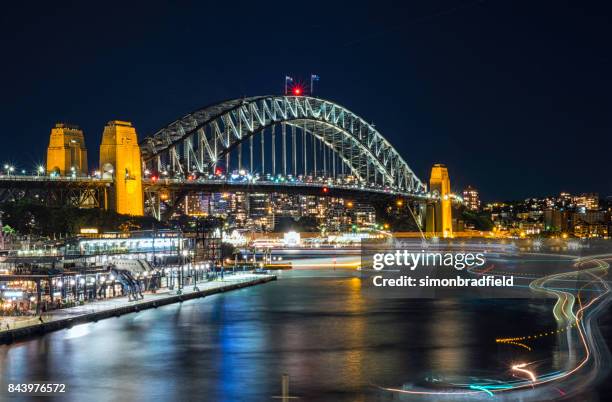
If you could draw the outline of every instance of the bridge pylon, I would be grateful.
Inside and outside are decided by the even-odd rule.
[[[436,164],[432,167],[430,179],[430,191],[437,194],[439,197],[434,203],[427,206],[426,230],[429,235],[434,236],[440,236],[445,238],[453,236],[452,223],[452,213],[450,181],[447,167],[442,164]]]
[[[110,192],[109,206],[118,213],[136,216],[144,215],[141,154],[136,131],[130,122],[115,120],[108,122],[104,129],[100,150],[100,167],[103,177],[113,178],[114,184]]]
[[[49,174],[55,174],[59,176],[65,176],[73,174],[79,176],[86,175],[88,171],[87,156],[87,150],[85,145],[83,132],[78,126],[64,123],[57,123],[51,130],[49,143],[47,151],[46,170]]]

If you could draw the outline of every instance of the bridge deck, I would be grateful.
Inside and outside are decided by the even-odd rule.
[[[189,192],[193,191],[212,192],[264,192],[297,193],[307,195],[332,196],[349,196],[355,198],[366,198],[375,195],[394,197],[402,197],[425,200],[429,198],[427,194],[396,191],[390,188],[374,188],[357,185],[343,185],[323,183],[297,182],[253,181],[241,181],[237,182],[222,180],[198,179],[194,180],[172,179],[144,179],[143,184],[146,190],[155,191],[166,189],[173,191],[184,191]]]

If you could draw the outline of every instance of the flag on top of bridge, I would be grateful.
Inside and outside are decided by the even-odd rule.
[[[311,74],[310,87],[310,95],[313,95],[314,93],[314,83],[315,81],[319,81],[319,76],[315,74]]]
[[[289,82],[293,82],[293,78],[288,76],[285,76],[284,89],[284,94],[287,95],[288,91],[288,84]]]

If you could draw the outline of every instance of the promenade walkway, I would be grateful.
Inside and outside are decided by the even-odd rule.
[[[193,284],[185,286],[179,295],[176,289],[171,290],[166,288],[159,289],[154,293],[149,291],[144,293],[144,298],[136,301],[129,301],[128,296],[97,300],[92,302],[88,302],[83,305],[55,310],[33,317],[2,317],[0,321],[0,343],[14,340],[15,336],[19,337],[30,333],[45,332],[69,326],[74,322],[79,323],[137,311],[144,309],[195,298],[238,288],[263,283],[277,278],[273,275],[267,275],[247,273],[237,273],[232,275],[226,275],[223,279],[219,278],[211,281],[202,281],[197,283],[195,289]],[[38,331],[36,327],[48,327],[48,330]]]

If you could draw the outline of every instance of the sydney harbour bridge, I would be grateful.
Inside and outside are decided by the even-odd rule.
[[[198,109],[166,125],[150,136],[138,140],[134,129],[129,122],[112,121],[105,127],[100,152],[99,169],[91,174],[78,158],[73,145],[82,142],[82,137],[72,137],[62,130],[52,155],[53,131],[45,168],[30,175],[5,172],[0,179],[0,202],[26,198],[35,198],[50,205],[65,204],[81,207],[98,207],[134,215],[149,214],[161,220],[164,210],[171,210],[183,196],[198,192],[281,192],[298,194],[369,199],[373,197],[401,197],[421,209],[427,202],[443,203],[448,190],[443,187],[428,189],[389,141],[362,117],[331,101],[309,96],[260,96],[228,100]],[[56,130],[67,129],[62,124]]]

